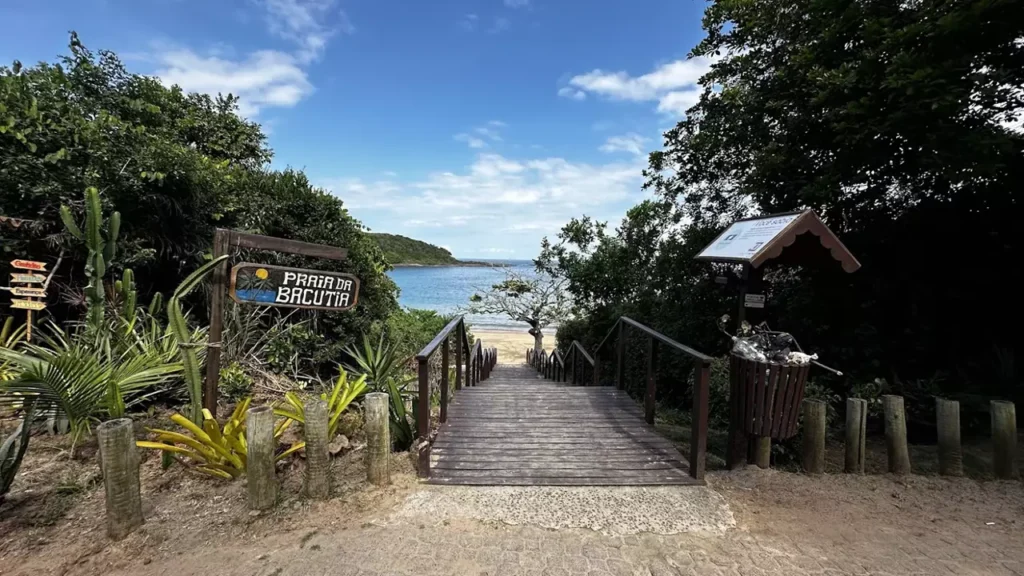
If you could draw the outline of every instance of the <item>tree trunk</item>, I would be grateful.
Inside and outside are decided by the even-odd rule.
[[[538,353],[543,350],[543,333],[541,329],[536,322],[530,322],[531,328],[528,333],[533,336],[535,341],[534,344],[534,351]]]

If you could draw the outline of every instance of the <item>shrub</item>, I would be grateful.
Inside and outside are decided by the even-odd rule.
[[[219,385],[221,393],[228,399],[237,401],[251,394],[254,382],[253,378],[249,376],[238,362],[233,362],[220,370]]]

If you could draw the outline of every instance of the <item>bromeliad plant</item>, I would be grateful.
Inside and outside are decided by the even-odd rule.
[[[366,374],[351,382],[345,370],[341,368],[339,377],[332,389],[329,396],[326,392],[321,394],[320,398],[327,401],[328,421],[328,437],[333,439],[336,435],[341,416],[353,401],[366,390]],[[284,402],[273,410],[278,415],[305,424],[305,415],[303,402],[299,395],[293,391],[285,393]],[[292,446],[292,450],[304,447],[306,442],[302,441]]]
[[[200,472],[223,479],[235,479],[245,473],[247,464],[246,415],[251,402],[251,397],[240,401],[222,428],[207,409],[201,410],[204,417],[201,427],[179,414],[172,415],[170,419],[187,433],[158,429],[147,429],[158,436],[155,441],[137,441],[137,447],[159,450],[188,460],[185,464]],[[279,440],[285,431],[295,420],[285,418],[275,423],[274,438]],[[302,447],[293,446],[276,457],[281,460]]]

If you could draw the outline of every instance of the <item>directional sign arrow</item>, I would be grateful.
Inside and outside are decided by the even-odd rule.
[[[48,265],[44,262],[21,260],[16,259],[11,262],[11,265],[15,268],[37,271],[45,271],[46,265]]]
[[[21,287],[12,287],[8,289],[14,296],[41,298],[46,298],[46,290],[41,288]]]
[[[46,302],[17,299],[11,299],[11,308],[15,309],[34,310],[42,310],[46,308]]]
[[[11,282],[16,283],[44,283],[46,279],[46,276],[35,274],[29,274],[11,273]]]

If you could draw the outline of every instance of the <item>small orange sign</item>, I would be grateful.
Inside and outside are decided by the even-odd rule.
[[[35,261],[19,260],[12,260],[11,265],[15,268],[37,271],[45,271],[46,263],[42,262]]]

